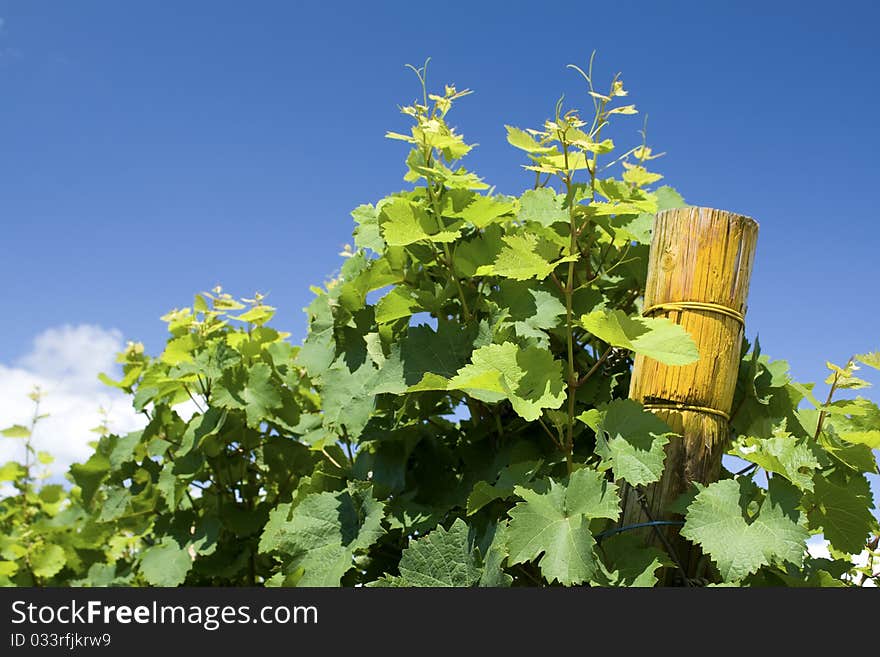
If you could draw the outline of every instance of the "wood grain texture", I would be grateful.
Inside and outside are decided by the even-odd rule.
[[[678,302],[702,302],[729,308],[733,313],[721,312],[710,307],[671,309],[660,307],[649,314],[654,317],[664,317],[684,327],[696,342],[701,357],[695,364],[681,366],[668,366],[640,355],[636,355],[630,389],[630,398],[645,403],[649,409],[652,402],[713,408],[720,413],[692,410],[652,409],[681,437],[672,439],[667,446],[666,466],[661,481],[646,488],[644,504],[638,500],[638,492],[627,486],[623,486],[622,526],[654,519],[681,519],[666,508],[686,490],[691,482],[710,483],[718,479],[725,445],[729,438],[729,424],[725,416],[730,413],[740,361],[744,326],[737,316],[746,316],[747,298],[758,233],[758,224],[752,218],[725,211],[699,207],[689,207],[663,211],[656,216],[650,253],[644,308]],[[678,527],[664,529],[690,577],[696,576],[699,557],[678,535]],[[657,533],[649,530],[645,539],[658,544]],[[676,577],[669,572],[667,583]]]

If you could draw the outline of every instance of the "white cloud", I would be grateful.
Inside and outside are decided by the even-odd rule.
[[[115,364],[116,353],[121,350],[123,345],[121,333],[116,329],[106,330],[94,325],[81,325],[75,326],[65,325],[57,328],[51,328],[38,335],[33,342],[32,350],[16,362],[20,368],[68,389],[99,386],[96,376],[101,372],[111,372],[118,368]]]
[[[44,391],[39,411],[50,416],[38,422],[32,441],[35,449],[50,452],[57,460],[47,468],[53,479],[60,480],[71,463],[87,459],[93,450],[88,444],[99,437],[90,430],[101,422],[100,408],[106,409],[108,427],[118,434],[141,428],[146,420],[131,408],[130,398],[98,381],[97,373],[104,372],[113,377],[121,374],[114,355],[124,347],[121,332],[90,325],[64,326],[45,330],[34,339],[31,351],[11,365],[0,364],[0,429],[13,424],[29,425],[35,407],[27,395],[36,384]],[[13,459],[22,461],[25,452],[22,439],[0,438],[0,463]]]

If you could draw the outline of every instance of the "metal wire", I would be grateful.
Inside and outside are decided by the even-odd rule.
[[[684,521],[656,520],[657,521],[643,522],[607,530],[596,535],[597,543],[610,536],[635,529],[660,526],[679,526],[684,525]]]

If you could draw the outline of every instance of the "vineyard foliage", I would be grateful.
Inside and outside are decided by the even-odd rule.
[[[561,585],[652,586],[677,557],[647,542],[649,531],[619,531],[621,484],[643,487],[661,478],[666,443],[678,439],[665,424],[627,396],[634,352],[677,366],[700,358],[691,336],[669,320],[642,318],[641,311],[653,214],[685,203],[653,170],[655,154],[645,141],[622,152],[607,135],[609,123],[636,113],[619,76],[599,91],[590,68],[581,74],[593,112],[586,118],[558,103],[552,117],[537,129],[505,128],[531,183],[519,197],[501,195],[461,163],[472,147],[447,121],[452,106],[470,92],[450,86],[430,95],[420,67],[421,98],[402,109],[409,128],[386,135],[406,148],[405,189],[354,209],[354,248],[347,249],[338,275],[313,291],[306,339],[297,347],[271,323],[276,310],[261,295],[239,300],[217,288],[165,316],[170,336],[163,351],[151,357],[136,343],[119,355],[123,379],[104,381],[127,394],[146,426],[121,436],[102,427],[90,458],[69,468],[69,486],[44,482],[38,469],[51,458],[31,445],[40,418],[38,392],[32,424],[6,428],[3,439],[24,441],[26,459],[1,466],[0,479],[13,491],[0,501],[0,582],[6,585],[529,586]],[[868,399],[837,393],[865,387],[856,370],[880,367],[880,353],[866,353],[834,366],[822,389],[792,381],[785,362],[763,356],[757,341],[743,346],[728,452],[747,463],[739,472],[693,490],[676,504],[684,522],[680,534],[702,548],[710,583],[750,586],[859,586],[874,580],[878,528],[867,474],[878,472],[873,449],[880,447],[880,409]],[[810,557],[806,541],[821,533],[830,544],[830,558]]]

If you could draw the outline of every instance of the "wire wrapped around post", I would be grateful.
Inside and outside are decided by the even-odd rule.
[[[701,358],[691,365],[669,366],[637,354],[630,386],[630,398],[641,402],[682,437],[672,439],[666,447],[666,462],[662,479],[641,492],[624,486],[621,526],[655,522],[653,542],[658,531],[667,532],[663,542],[676,547],[678,559],[689,576],[695,576],[699,553],[678,537],[679,524],[655,526],[660,520],[681,520],[668,508],[693,482],[710,483],[718,479],[725,445],[729,437],[730,414],[740,362],[748,293],[759,225],[751,218],[725,211],[699,207],[688,207],[663,211],[656,216],[652,238],[643,311],[646,316],[665,317],[686,329],[696,343]]]

